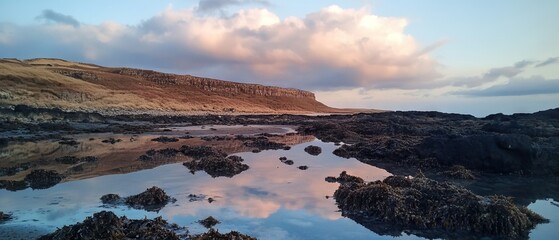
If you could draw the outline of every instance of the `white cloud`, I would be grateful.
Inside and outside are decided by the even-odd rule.
[[[291,17],[283,19],[266,9],[242,10],[228,17],[204,16],[198,15],[194,9],[182,10],[168,9],[136,26],[131,26],[108,22],[98,25],[82,25],[53,24],[37,26],[25,26],[9,25],[16,33],[11,32],[10,38],[1,36],[0,51],[15,57],[25,58],[34,57],[58,57],[84,61],[91,61],[103,65],[107,64],[165,69],[181,72],[211,76],[228,80],[260,83],[309,89],[331,89],[356,87],[371,88],[411,88],[425,83],[437,76],[437,63],[427,53],[443,43],[437,43],[426,48],[419,46],[413,37],[404,31],[409,22],[404,18],[375,16],[365,9],[344,9],[337,6],[330,6],[303,18]],[[33,45],[33,51],[24,50]]]

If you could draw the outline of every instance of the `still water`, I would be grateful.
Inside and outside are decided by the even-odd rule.
[[[380,236],[349,219],[342,217],[332,197],[339,184],[324,181],[326,176],[337,176],[343,171],[363,178],[368,181],[381,180],[392,174],[385,170],[350,159],[339,158],[331,153],[338,146],[311,138],[296,141],[290,150],[266,150],[256,153],[240,148],[240,152],[233,154],[242,157],[251,168],[231,178],[223,177],[213,178],[204,172],[191,173],[180,163],[181,159],[147,169],[132,167],[116,175],[114,171],[102,172],[96,176],[78,176],[73,179],[43,190],[28,189],[14,192],[0,190],[0,210],[13,213],[16,219],[0,225],[0,239],[23,239],[35,237],[53,231],[62,226],[78,222],[98,211],[109,210],[129,218],[138,218],[162,216],[170,222],[187,227],[190,232],[199,233],[206,231],[197,221],[212,216],[223,222],[215,227],[222,232],[234,230],[262,239],[393,239],[393,236]],[[125,196],[139,193],[152,186],[158,186],[178,200],[166,206],[158,213],[132,209],[125,206],[111,207],[102,205],[99,199],[103,194],[114,193]],[[164,148],[170,145],[159,145],[149,142],[150,136],[136,136],[136,142],[127,147],[117,145],[97,145],[84,148],[83,151],[93,151],[101,158],[112,159],[115,154],[120,158],[126,159],[123,148],[134,156],[128,157],[129,162],[137,161],[137,155],[152,148]],[[543,199],[531,204],[529,208],[550,219],[551,223],[538,226],[530,235],[532,239],[554,239],[559,230],[559,208],[555,201]],[[303,149],[310,145],[320,146],[323,152],[317,156],[308,155]],[[282,156],[294,161],[294,165],[287,165],[278,160]],[[418,236],[403,234],[397,239],[418,239]],[[203,196],[203,200],[191,201],[190,194]],[[190,139],[173,144],[178,145],[194,141]],[[112,151],[103,151],[95,148],[112,148]],[[297,169],[303,165],[309,166],[307,170]],[[216,200],[210,203],[206,199],[211,197]],[[75,151],[74,155],[80,155],[80,151]]]

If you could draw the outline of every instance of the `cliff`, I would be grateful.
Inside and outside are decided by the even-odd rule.
[[[284,88],[269,86],[265,86],[257,84],[248,84],[225,81],[188,75],[180,75],[161,73],[155,71],[126,68],[116,69],[115,73],[123,75],[134,76],[138,76],[155,83],[163,85],[169,85],[188,86],[210,92],[234,96],[242,94],[246,94],[258,96],[294,97],[299,98],[306,98],[315,99],[314,93],[297,89],[289,88]]]
[[[6,107],[20,105],[45,108],[56,108],[68,111],[98,112],[105,114],[193,114],[216,113],[286,113],[303,114],[343,112],[343,110],[331,108],[317,101],[313,93],[297,89],[232,82],[188,75],[179,75],[139,69],[125,68],[112,68],[57,59],[34,59],[21,61],[16,59],[0,59],[0,107]]]

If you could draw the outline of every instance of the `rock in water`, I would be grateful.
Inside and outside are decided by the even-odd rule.
[[[311,145],[306,147],[305,147],[304,151],[311,155],[315,156],[319,156],[317,155],[321,154],[321,148],[317,146]]]
[[[121,197],[119,195],[115,194],[107,194],[101,197],[102,204],[116,204],[120,202],[121,201]]]
[[[214,178],[223,176],[224,177],[232,177],[244,171],[249,169],[248,165],[242,163],[243,159],[237,156],[222,157],[218,156],[210,156],[197,159],[188,162],[183,163],[191,172],[204,171]]]
[[[6,221],[8,221],[12,219],[12,215],[7,213],[5,213],[1,211],[0,212],[0,223],[2,223]]]
[[[126,204],[132,207],[140,209],[144,209],[150,211],[158,211],[163,208],[166,204],[173,199],[167,195],[164,190],[154,186],[139,194],[127,197],[125,201]]]
[[[63,177],[55,171],[51,170],[47,170],[39,169],[38,170],[34,170],[29,174],[25,177],[24,181],[28,183],[31,188],[36,189],[44,189],[49,188],[61,182]]]
[[[388,225],[393,229],[392,233],[406,229],[411,230],[417,235],[436,238],[447,237],[451,234],[467,233],[482,236],[495,236],[515,239],[527,236],[529,232],[536,224],[546,222],[547,220],[526,208],[514,205],[509,198],[500,196],[484,197],[476,195],[466,189],[447,183],[441,183],[424,177],[408,178],[400,176],[391,176],[382,181],[366,183],[360,178],[343,174],[337,179],[341,184],[334,194],[337,203],[343,214],[361,223],[376,222],[372,225]],[[440,229],[449,234],[441,235]]]
[[[113,212],[103,211],[94,214],[92,217],[87,217],[82,223],[78,223],[74,225],[65,226],[50,234],[41,237],[40,240],[52,240],[75,239],[163,239],[176,240],[180,239],[171,228],[177,228],[170,225],[160,217],[154,219],[132,220],[125,217],[117,217]]]
[[[208,218],[199,221],[200,224],[207,228],[211,228],[216,225],[220,223],[220,221],[211,216],[208,217]]]
[[[226,234],[222,234],[220,233],[216,230],[212,228],[208,232],[198,235],[193,236],[191,239],[194,240],[256,240],[256,238],[246,235],[240,233],[235,231],[232,231]]]

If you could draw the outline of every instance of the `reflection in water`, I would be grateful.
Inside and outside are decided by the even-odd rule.
[[[234,154],[243,157],[251,168],[231,178],[220,177],[214,178],[203,172],[192,174],[180,163],[171,164],[124,174],[99,176],[66,182],[45,190],[26,190],[15,192],[0,190],[0,205],[3,211],[12,212],[18,219],[0,226],[0,238],[6,238],[6,234],[13,232],[24,234],[19,229],[26,227],[25,234],[36,236],[53,230],[64,225],[81,221],[95,212],[108,209],[119,215],[126,215],[130,218],[154,217],[160,215],[174,223],[187,226],[193,233],[205,231],[196,221],[212,216],[223,222],[216,227],[223,232],[235,230],[263,239],[393,239],[389,236],[380,236],[349,219],[342,217],[333,199],[329,198],[338,187],[338,183],[329,183],[324,180],[326,176],[337,176],[343,171],[363,178],[367,181],[379,180],[391,175],[385,170],[364,164],[354,159],[339,158],[331,153],[337,147],[317,140],[308,143],[308,139],[288,150],[266,150],[255,154],[246,148],[245,152]],[[112,208],[102,205],[99,199],[103,194],[112,193],[127,196],[139,193],[152,186],[159,186],[178,201],[163,208],[159,213],[155,213],[132,209],[122,206]],[[532,237],[542,240],[551,236],[556,232],[559,213],[559,207],[552,205],[553,200],[535,202],[530,208],[550,219],[550,224],[539,225],[532,233]],[[303,149],[311,144],[322,147],[322,154],[315,156],[308,155]],[[233,144],[224,148],[242,150],[242,145],[225,141],[199,142],[199,144]],[[190,201],[189,194],[204,195],[216,200],[211,203],[204,201]],[[140,145],[133,148],[140,154],[153,146]],[[286,165],[279,160],[280,156],[294,161],[294,165]],[[416,235],[404,235],[399,239],[417,239]],[[308,170],[299,170],[297,167],[303,165],[309,166]],[[202,141],[196,138],[189,141]]]

